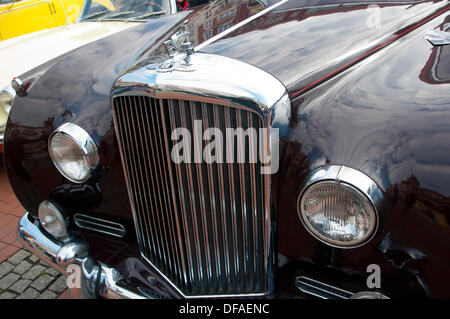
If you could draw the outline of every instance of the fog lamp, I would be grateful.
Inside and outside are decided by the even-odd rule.
[[[55,204],[49,201],[43,201],[39,206],[38,213],[39,219],[42,226],[46,231],[55,237],[61,239],[67,236],[67,229],[68,219],[64,217],[62,213]]]
[[[306,229],[317,239],[333,247],[350,248],[361,246],[372,238],[378,225],[378,218],[377,207],[382,197],[381,192],[373,181],[362,173],[349,168],[339,167],[341,168],[331,167],[316,173],[310,182],[304,189],[299,198],[298,205],[299,216]]]

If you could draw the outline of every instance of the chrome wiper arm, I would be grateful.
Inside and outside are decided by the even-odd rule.
[[[135,11],[123,11],[121,12],[112,12],[111,14],[101,17],[103,18],[97,19],[100,21],[112,18],[115,18],[123,15],[127,15],[135,13]]]
[[[157,15],[167,14],[169,12],[165,11],[155,11],[157,12],[153,12],[147,13],[133,18],[137,19],[141,19]]]
[[[83,19],[84,20],[85,20],[93,18],[106,14],[110,12],[110,10],[106,10],[98,12],[97,12],[81,18]]]

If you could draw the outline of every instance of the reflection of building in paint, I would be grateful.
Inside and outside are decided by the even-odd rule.
[[[269,13],[262,16],[243,27],[238,29],[234,34],[236,35],[245,33],[250,30],[264,30],[280,24],[280,22],[299,21],[308,19],[308,18],[336,13],[346,13],[344,12],[367,10],[368,4],[358,4],[357,1],[351,0],[349,1],[342,1],[346,3],[346,5],[341,3],[336,4],[331,1],[323,1],[323,4],[317,4],[313,1],[308,5],[302,6],[298,6],[297,2],[288,2],[284,5],[282,5]],[[379,8],[390,7],[403,6],[405,3],[378,3]],[[419,1],[410,1],[413,3]],[[293,5],[292,9],[289,5]]]
[[[200,12],[198,16],[196,16],[190,20],[189,27],[193,36],[192,42],[196,45],[209,39],[215,35],[224,31],[236,24],[244,20],[265,8],[257,0],[238,0],[234,1],[230,0],[222,0],[211,3],[206,11]]]

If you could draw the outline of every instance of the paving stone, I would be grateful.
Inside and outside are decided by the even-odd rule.
[[[43,261],[41,260],[39,260],[39,265],[41,265],[47,268],[48,266],[49,268],[49,265]]]
[[[1,263],[0,266],[0,278],[1,278],[8,273],[14,268],[14,265],[5,261],[6,262]]]
[[[47,290],[43,292],[38,298],[39,299],[55,299],[59,296],[57,294],[49,290]]]
[[[29,258],[30,261],[34,263],[38,263],[36,262],[40,261],[40,258],[35,255],[31,255]]]
[[[14,268],[13,272],[14,272],[21,275],[28,271],[32,266],[30,263],[24,260],[23,260]]]
[[[27,251],[23,249],[21,249],[8,259],[8,263],[9,262],[15,265],[19,264],[20,262],[29,256],[30,256],[30,253]]]
[[[2,292],[4,293],[0,294],[0,299],[15,299],[13,298],[17,297],[17,295],[13,293],[9,292]]]
[[[26,290],[20,295],[15,299],[36,299],[39,295],[39,293],[34,289],[30,287]]]
[[[11,286],[10,286],[8,290],[10,290],[19,294],[23,293],[28,286],[30,285],[31,281],[32,280],[29,280],[21,279],[17,281]]]
[[[15,283],[20,277],[19,275],[13,273],[9,273],[9,274],[0,279],[0,290],[5,290]]]
[[[55,278],[47,274],[45,274],[40,276],[31,284],[31,288],[32,287],[41,292],[54,280],[54,279]]]
[[[61,276],[48,288],[58,293],[62,293],[67,287],[67,277],[65,276]]]
[[[27,279],[32,280],[36,279],[41,273],[45,271],[45,267],[40,265],[35,265],[27,272],[22,276],[23,279]]]
[[[47,269],[46,272],[48,274],[55,277],[61,274],[60,273],[60,272],[55,269],[51,267]]]

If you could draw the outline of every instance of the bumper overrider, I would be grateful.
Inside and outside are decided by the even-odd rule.
[[[24,247],[60,272],[69,276],[69,286],[72,298],[97,298],[120,299],[142,299],[144,297],[119,285],[116,279],[121,277],[117,270],[100,263],[93,258],[90,254],[88,246],[86,243],[75,238],[71,238],[63,242],[57,241],[42,228],[38,221],[35,221],[27,212],[21,219],[18,226],[17,237]],[[70,267],[72,264],[79,267]],[[80,271],[69,271],[76,269]]]

